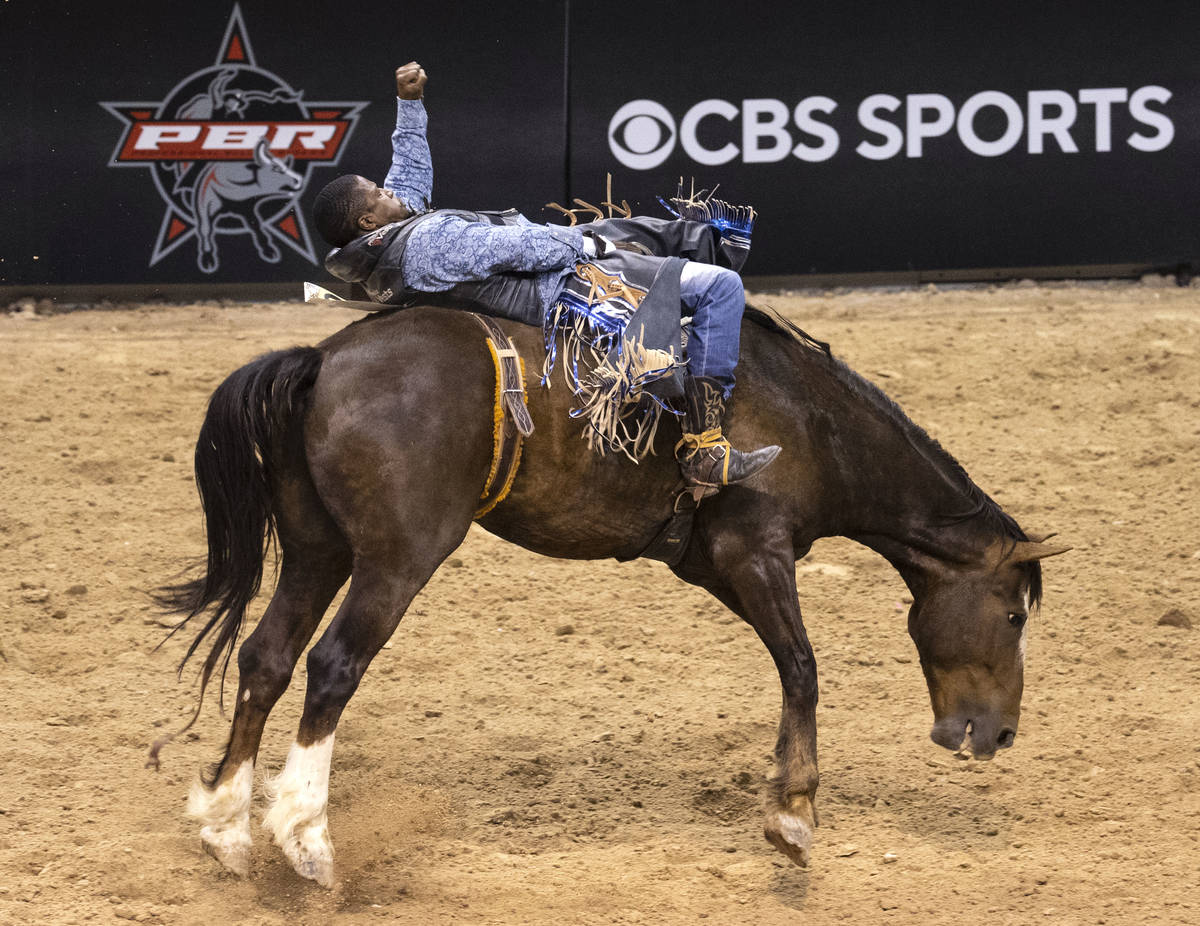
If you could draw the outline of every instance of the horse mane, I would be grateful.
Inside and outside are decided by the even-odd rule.
[[[814,337],[776,311],[746,304],[744,319],[775,334],[789,339],[824,365],[823,369],[852,394],[878,411],[895,426],[910,444],[960,491],[964,505],[960,510],[941,513],[940,520],[948,526],[978,519],[985,529],[1012,545],[1029,539],[1014,518],[1006,512],[972,480],[962,465],[931,436],[908,416],[895,401],[881,389],[834,356],[829,344]],[[1040,562],[1032,561],[1022,565],[1026,571],[1031,605],[1039,605],[1042,597],[1042,580]]]

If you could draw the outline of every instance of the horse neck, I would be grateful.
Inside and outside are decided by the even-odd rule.
[[[884,556],[912,585],[933,561],[963,564],[980,560],[987,548],[1005,531],[1001,510],[973,483],[957,462],[874,387],[859,388],[852,379],[831,411],[837,430],[831,465],[826,466],[823,490],[830,502],[833,533],[855,539]]]

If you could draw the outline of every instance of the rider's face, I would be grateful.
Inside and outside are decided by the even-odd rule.
[[[358,177],[358,194],[366,204],[366,210],[359,215],[358,224],[365,232],[409,217],[412,213],[395,195],[392,191],[384,189],[363,177]]]

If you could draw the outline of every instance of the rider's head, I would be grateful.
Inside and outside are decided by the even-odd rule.
[[[331,245],[341,247],[363,234],[390,223],[409,217],[413,213],[389,190],[385,190],[360,175],[343,175],[330,182],[317,195],[313,209],[314,221],[321,236]]]

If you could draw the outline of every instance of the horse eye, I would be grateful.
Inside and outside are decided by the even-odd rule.
[[[1010,612],[1008,615],[1008,621],[1013,627],[1020,628],[1025,624],[1028,615],[1026,613],[1018,612]]]

